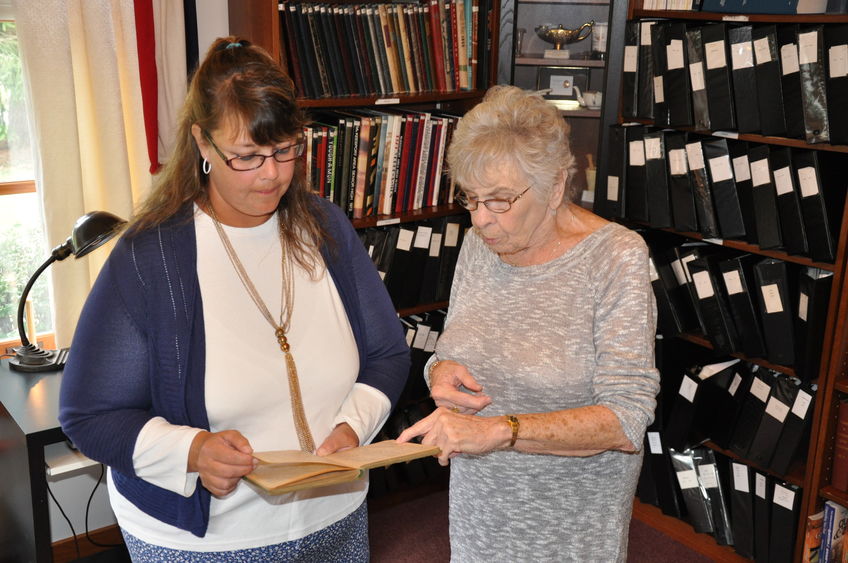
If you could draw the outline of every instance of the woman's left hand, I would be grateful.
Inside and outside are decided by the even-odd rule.
[[[332,430],[330,434],[316,450],[316,454],[320,456],[328,455],[336,452],[360,446],[359,438],[349,424],[345,422],[339,424]]]
[[[461,453],[480,454],[506,447],[511,440],[511,429],[502,417],[485,417],[461,414],[439,407],[431,414],[408,428],[396,440],[400,442],[406,442],[417,436],[423,436],[422,444],[438,446],[441,451],[438,457],[439,463],[444,466],[449,464],[450,459]]]

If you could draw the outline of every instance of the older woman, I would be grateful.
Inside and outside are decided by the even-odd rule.
[[[659,376],[653,365],[655,314],[646,247],[639,235],[597,216],[574,203],[577,191],[571,181],[574,161],[569,145],[568,128],[556,108],[535,94],[512,87],[496,87],[459,124],[447,157],[451,172],[461,189],[456,198],[470,211],[474,233],[466,237],[457,266],[446,327],[427,369],[432,396],[440,408],[399,436],[401,442],[423,434],[423,442],[441,447],[440,463],[452,460],[450,490],[450,527],[452,556],[454,561],[625,561],[631,505],[641,464],[642,437],[653,416]]]

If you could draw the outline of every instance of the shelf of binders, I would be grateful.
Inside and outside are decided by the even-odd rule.
[[[727,355],[729,355],[772,370],[794,377],[796,376],[795,370],[791,367],[774,363],[762,358],[752,358],[740,353],[732,352]],[[713,345],[704,335],[691,333],[682,333],[675,336],[677,337],[708,349],[714,349]]]
[[[775,14],[727,14],[711,12],[656,10],[633,9],[633,19],[650,18],[660,18],[711,22],[711,21],[739,23],[848,23],[848,15],[822,14],[787,15]]]
[[[805,475],[805,465],[804,461],[796,460],[791,464],[786,474],[780,474],[773,471],[744,457],[738,455],[731,451],[721,447],[710,441],[705,441],[703,445],[727,457],[732,461],[736,461],[743,463],[751,468],[779,479],[798,487],[803,487]]]

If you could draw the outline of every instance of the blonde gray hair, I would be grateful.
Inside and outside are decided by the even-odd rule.
[[[494,86],[488,90],[483,100],[462,118],[455,131],[446,157],[451,177],[460,185],[484,185],[503,164],[511,166],[538,189],[534,190],[540,198],[545,198],[561,178],[565,177],[564,201],[574,201],[577,195],[576,187],[571,182],[575,172],[575,159],[570,146],[570,128],[554,105],[545,100],[540,94],[511,86]]]

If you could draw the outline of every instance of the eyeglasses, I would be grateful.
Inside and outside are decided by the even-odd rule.
[[[481,201],[476,198],[469,198],[467,194],[463,191],[458,191],[455,196],[455,201],[464,208],[470,211],[475,211],[481,202],[490,211],[496,213],[504,213],[510,210],[513,204],[531,189],[532,185],[517,195],[512,198],[493,198]]]
[[[214,142],[208,132],[204,131],[204,135],[227,166],[236,171],[250,171],[261,167],[264,163],[266,158],[272,158],[278,163],[285,163],[294,160],[303,154],[305,146],[305,140],[299,139],[294,143],[282,148],[275,150],[271,155],[253,154],[243,155],[227,158]]]

